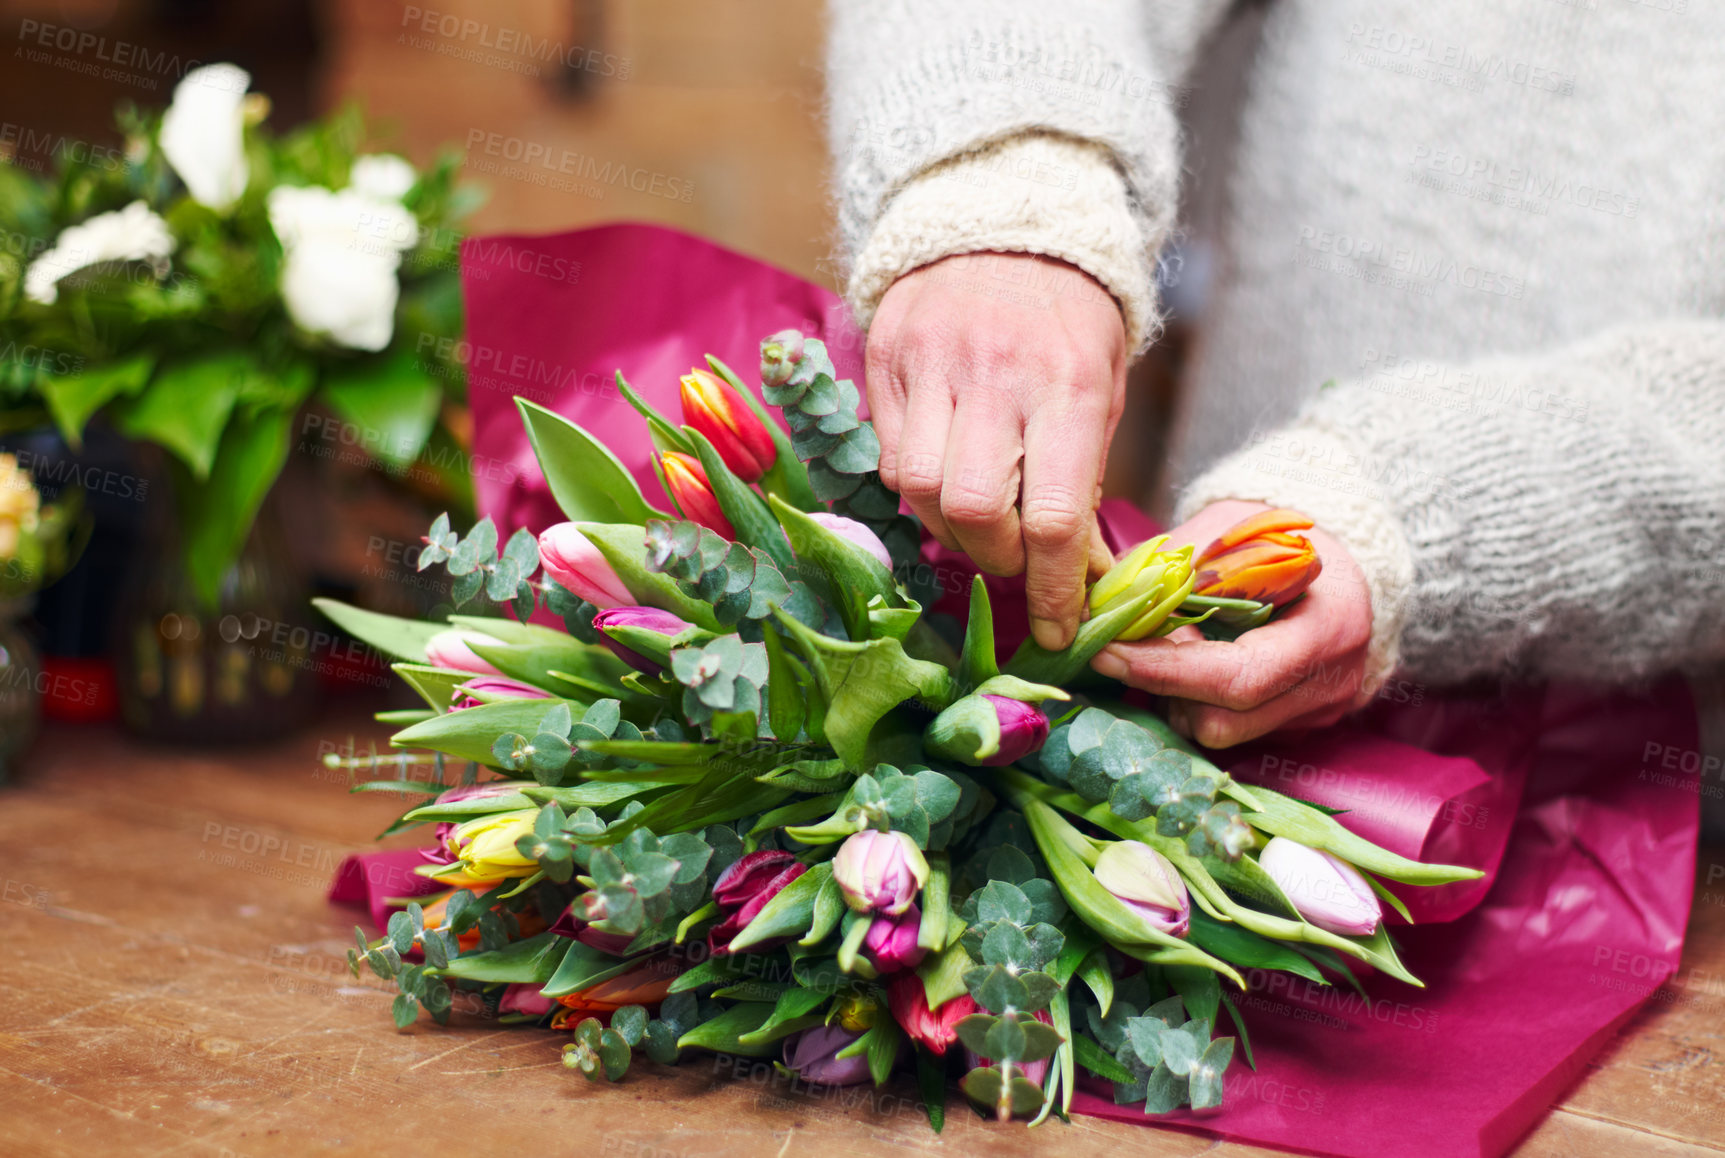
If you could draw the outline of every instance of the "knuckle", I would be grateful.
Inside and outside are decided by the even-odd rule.
[[[941,498],[942,515],[950,522],[965,525],[991,523],[999,520],[1009,512],[1013,504],[1013,497],[1003,482],[986,478],[979,471],[967,469],[959,473],[943,490]]]
[[[936,455],[924,453],[912,453],[898,456],[895,463],[900,493],[911,499],[920,500],[931,499],[940,494],[942,483],[942,462]]]
[[[1025,500],[1023,512],[1023,535],[1027,544],[1038,549],[1063,545],[1086,533],[1090,510],[1088,505],[1076,491],[1060,487],[1042,486]]]

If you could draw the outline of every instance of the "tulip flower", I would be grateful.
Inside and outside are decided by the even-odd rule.
[[[871,996],[858,992],[837,997],[827,1023],[835,1023],[851,1033],[862,1033],[875,1025],[882,1011],[879,1003]]]
[[[554,1000],[543,995],[539,984],[511,984],[506,986],[498,1006],[498,1014],[521,1013],[541,1017],[551,1012],[557,1006]]]
[[[518,792],[522,783],[517,781],[494,781],[483,784],[462,785],[446,790],[437,797],[434,803],[443,804],[507,795]],[[441,821],[434,828],[436,848],[420,850],[429,862],[437,864],[450,864],[455,858],[447,843],[448,838],[457,826],[457,821]]]
[[[898,917],[906,911],[928,878],[928,864],[921,850],[907,834],[896,831],[884,832],[868,829],[848,836],[833,859],[833,875],[849,908],[860,913],[882,913]]]
[[[628,947],[637,939],[637,935],[605,932],[592,927],[589,923],[575,914],[576,902],[566,907],[546,931],[558,936],[578,941],[590,947],[613,956],[626,956]]]
[[[1038,708],[1018,700],[985,693],[981,698],[994,706],[1000,725],[1000,743],[998,752],[980,761],[983,766],[998,767],[1009,765],[1040,749],[1050,733],[1050,721]]]
[[[466,682],[458,689],[451,710],[461,710],[478,706],[491,700],[481,697],[490,697],[496,699],[534,699],[551,698],[550,693],[528,684],[502,676],[482,675]]]
[[[761,348],[761,375],[764,386],[780,386],[786,383],[798,364],[803,360],[805,338],[799,330],[789,329],[770,336],[763,341]]]
[[[1299,914],[1313,926],[1344,936],[1368,936],[1375,931],[1382,917],[1381,906],[1370,884],[1356,868],[1326,851],[1315,849],[1284,837],[1273,837],[1259,854],[1259,865],[1281,889]]]
[[[746,482],[757,482],[776,462],[777,450],[771,435],[761,420],[736,392],[708,371],[697,368],[680,378],[682,410],[685,422],[706,437],[729,469]]]
[[[966,993],[943,1003],[938,1009],[931,1010],[927,1002],[926,989],[922,978],[913,972],[905,972],[893,977],[887,984],[887,1002],[896,1022],[912,1040],[939,1056],[944,1056],[946,1050],[956,1039],[956,1024],[964,1018],[979,1011],[975,1001]]]
[[[1037,1086],[1042,1086],[1046,1079],[1051,1059],[1046,1058],[1035,1061],[1015,1063],[1014,1068],[1016,1073]],[[994,1060],[977,1054],[966,1047],[964,1054],[967,1068],[989,1067],[995,1064]],[[1052,1018],[1047,1010],[1039,1010],[1034,1014],[1035,1019],[1052,1026]]]
[[[656,1005],[666,998],[681,969],[677,961],[669,956],[661,955],[610,979],[598,982],[588,988],[556,998],[560,1006],[550,1026],[555,1029],[571,1028],[585,1017],[595,1014],[608,1014],[629,1005]]]
[[[669,641],[694,626],[669,612],[645,606],[619,606],[600,611],[593,618],[593,626],[602,632],[602,642],[614,654],[637,670],[649,675],[658,675],[664,670],[662,664],[624,645],[611,637],[607,629],[614,627],[631,627],[649,631],[662,635]]]
[[[492,885],[507,879],[531,875],[540,868],[535,860],[522,854],[515,845],[519,839],[533,835],[538,809],[530,808],[482,816],[456,825],[445,838],[445,847],[454,859],[444,866],[422,866],[421,872],[438,879],[466,885]]]
[[[891,573],[894,565],[889,551],[877,535],[863,523],[847,517],[825,513],[817,512],[807,515],[810,519],[830,531],[863,548]]]
[[[1093,617],[1151,592],[1151,600],[1145,611],[1115,637],[1122,641],[1139,640],[1171,630],[1166,621],[1191,591],[1194,583],[1191,546],[1186,546],[1174,551],[1163,551],[1168,536],[1160,536],[1137,546],[1093,585],[1089,598],[1089,611]]]
[[[708,933],[708,941],[714,955],[729,954],[731,941],[747,927],[771,899],[805,871],[807,866],[800,862],[790,853],[778,850],[761,850],[746,855],[725,869],[714,883],[713,900],[725,918]],[[773,940],[750,948],[763,949],[779,942]]]
[[[457,891],[466,891],[475,896],[487,891],[489,886],[481,885],[467,890],[453,889],[432,900],[422,902],[422,917],[425,927],[429,929],[441,928],[447,925],[447,906],[450,899]],[[531,908],[514,915],[522,937],[530,937],[547,930],[545,924],[535,910]],[[477,949],[481,940],[481,932],[475,924],[456,936],[457,943],[463,951]],[[416,947],[412,952],[417,954],[421,951]],[[493,910],[500,911],[500,905]]]
[[[900,916],[875,916],[864,940],[864,946],[877,973],[882,975],[912,968],[921,963],[926,951],[917,944],[922,916],[920,909],[913,903]]]
[[[475,642],[484,645],[500,645],[502,641],[478,631],[462,629],[451,629],[436,633],[427,640],[425,647],[428,662],[436,667],[498,676],[502,674],[497,668],[477,655],[469,645]]]
[[[856,1041],[859,1035],[851,1033],[836,1025],[825,1025],[804,1030],[787,1039],[783,1047],[784,1064],[806,1082],[813,1084],[838,1087],[858,1084],[871,1078],[866,1052],[840,1060],[835,1055]]]
[[[541,562],[546,574],[578,597],[603,609],[634,603],[635,599],[602,553],[586,537],[572,521],[553,525],[539,535],[538,544]]]
[[[1198,556],[1193,594],[1213,598],[1246,599],[1281,607],[1301,595],[1321,573],[1322,564],[1310,539],[1289,532],[1311,528],[1314,522],[1300,513],[1282,508],[1256,514],[1235,524],[1213,542]]]
[[[685,517],[710,529],[728,539],[735,539],[736,532],[720,506],[700,462],[691,455],[675,452],[664,452],[660,461],[667,487]]]
[[[1143,842],[1129,840],[1109,844],[1100,855],[1093,872],[1097,881],[1121,902],[1144,918],[1160,931],[1175,937],[1185,937],[1189,931],[1190,899],[1186,886],[1171,862]]]

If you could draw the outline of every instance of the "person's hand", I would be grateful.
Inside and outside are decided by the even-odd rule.
[[[884,295],[869,332],[866,352],[869,407],[881,445],[882,482],[903,496],[941,544],[967,552],[982,570],[1002,576],[1025,572],[1032,633],[1040,645],[1055,650],[1071,642],[1082,610],[1086,573],[1099,574],[1111,561],[1095,521],[1102,468],[1122,408],[1128,350],[1121,311],[1107,289],[1073,265],[1032,254],[981,253],[948,258],[902,276]]]
[[[1167,712],[1170,726],[1203,746],[1221,749],[1279,729],[1330,725],[1370,699],[1362,687],[1372,626],[1371,591],[1361,569],[1343,545],[1320,527],[1301,532],[1312,540],[1322,562],[1322,572],[1301,600],[1277,613],[1273,621],[1230,642],[1204,640],[1196,627],[1181,628],[1164,638],[1109,645],[1092,663],[1095,670],[1148,692],[1171,697]],[[1231,501],[1212,504],[1170,533],[1172,548],[1192,542],[1199,553],[1222,531],[1248,515],[1268,508],[1264,504]]]

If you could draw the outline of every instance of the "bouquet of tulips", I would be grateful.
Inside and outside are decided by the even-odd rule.
[[[668,512],[652,503],[597,437],[539,406],[519,404],[548,485],[570,521],[502,542],[488,519],[460,537],[442,517],[430,528],[419,566],[447,566],[457,607],[478,599],[490,612],[429,624],[323,603],[335,623],[402,660],[395,668],[427,706],[391,714],[403,777],[356,787],[431,795],[389,829],[437,825],[422,872],[447,890],[393,914],[380,940],[358,931],[350,961],[396,983],[395,1021],[447,1020],[458,989],[502,1019],[573,1031],[563,1059],[591,1079],[621,1080],[636,1050],[663,1064],[693,1050],[771,1059],[810,1085],[880,1084],[899,1066],[913,1071],[937,1130],[950,1070],[969,1099],[1002,1119],[1067,1114],[1081,1074],[1150,1114],[1220,1105],[1236,1039],[1218,1034],[1225,1013],[1251,1065],[1246,1029],[1231,998],[1247,970],[1282,970],[1327,985],[1368,967],[1411,984],[1383,918],[1400,903],[1382,881],[1432,886],[1480,874],[1406,860],[1355,835],[1325,809],[1232,779],[1087,664],[1110,640],[1144,638],[1191,622],[1228,636],[1259,625],[1302,592],[1320,568],[1299,515],[1273,511],[1234,528],[1199,556],[1157,538],[1134,549],[1090,591],[1089,616],[1063,652],[1026,643],[1000,665],[986,588],[973,584],[967,624],[944,633],[914,595],[920,531],[878,477],[879,443],[820,342],[789,331],[763,341],[760,398],[718,359],[682,378],[682,425],[617,384],[651,429]]]

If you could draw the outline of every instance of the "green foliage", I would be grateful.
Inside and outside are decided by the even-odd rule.
[[[648,568],[671,576],[685,595],[709,603],[718,622],[729,628],[755,624],[782,607],[786,614],[816,629],[826,628],[831,612],[804,582],[787,580],[769,555],[759,549],[728,541],[710,529],[688,520],[672,523],[658,518],[645,522]]]

